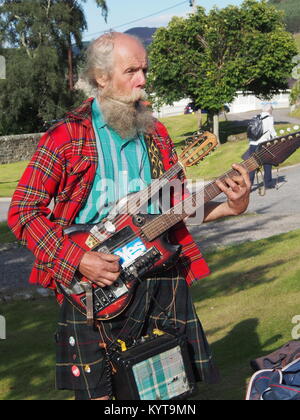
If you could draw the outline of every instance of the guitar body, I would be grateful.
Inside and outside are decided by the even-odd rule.
[[[172,245],[168,240],[168,233],[171,228],[195,212],[195,203],[199,202],[203,205],[217,197],[221,192],[215,180],[205,186],[205,189],[193,194],[162,215],[145,215],[139,214],[132,216],[136,212],[120,213],[116,217],[113,211],[109,218],[99,225],[92,226],[86,225],[76,225],[65,230],[65,234],[85,250],[110,254],[120,255],[121,273],[119,280],[110,287],[100,288],[93,284],[93,304],[94,318],[100,320],[108,320],[116,317],[122,313],[131,301],[136,287],[145,276],[150,277],[169,268],[175,264],[181,253],[181,246]],[[300,147],[300,131],[267,142],[261,145],[261,149],[241,164],[250,173],[265,164],[276,166],[283,162]],[[89,281],[77,274],[75,285],[70,289],[58,284],[66,298],[84,314],[87,314],[87,293],[80,283],[85,284]],[[156,187],[149,196],[149,188],[139,194],[135,204],[139,203],[138,208],[147,203],[154,193],[159,192],[162,185],[156,184],[157,179],[151,185]],[[201,160],[203,153],[199,157],[193,148],[197,142],[190,146],[192,152],[187,151],[185,161],[187,165],[192,165]],[[172,180],[180,168],[173,172],[170,168],[160,180],[166,183]],[[222,181],[240,175],[239,171],[231,170],[218,179]],[[213,147],[212,140],[208,138],[206,147]]]
[[[159,216],[157,215],[120,215],[112,222],[104,223],[102,229],[98,226],[84,225],[75,225],[65,230],[65,234],[85,250],[90,251],[116,255],[120,256],[121,274],[119,279],[113,286],[103,288],[93,285],[93,297],[94,319],[101,320],[108,320],[116,317],[122,313],[131,302],[136,287],[145,276],[149,277],[163,271],[167,270],[175,264],[181,254],[181,246],[170,244],[166,233],[154,241],[149,242],[142,236],[140,227]],[[60,289],[68,300],[82,313],[86,315],[86,294],[79,282],[89,281],[77,273],[76,278],[77,282],[71,290],[59,285]],[[111,232],[116,228],[116,233]]]
[[[147,210],[149,199],[158,193],[168,183],[182,172],[183,168],[196,165],[218,146],[217,138],[212,133],[204,132],[203,134],[194,136],[190,145],[185,149],[180,157],[180,161],[165,172],[160,178],[153,181],[145,190],[125,197],[115,204],[107,220],[98,225],[75,225],[65,230],[65,234],[85,250],[110,254],[115,254],[121,256],[121,274],[119,280],[111,287],[101,288],[93,285],[93,297],[94,319],[101,320],[109,320],[121,314],[131,301],[137,284],[147,275],[147,277],[166,270],[175,264],[181,253],[181,246],[170,245],[167,229],[163,229],[156,235],[157,239],[148,241],[142,233],[141,228],[152,220],[163,215],[148,215],[136,214],[142,211],[143,205]],[[87,305],[90,313],[90,303],[87,304],[86,287],[88,280],[77,274],[74,284],[70,289],[58,284],[60,290],[70,302],[83,314],[87,314]]]

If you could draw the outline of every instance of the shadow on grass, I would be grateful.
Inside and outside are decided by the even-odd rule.
[[[293,264],[293,260],[290,255],[281,255],[281,258],[275,258],[268,264],[264,264],[248,267],[245,265],[242,270],[230,270],[230,267],[238,261],[246,261],[252,259],[257,259],[262,253],[262,249],[265,254],[268,249],[274,247],[278,239],[283,240],[285,235],[279,235],[257,242],[257,246],[253,246],[253,242],[246,243],[215,251],[205,256],[214,276],[201,281],[193,286],[192,292],[194,301],[203,301],[204,299],[221,296],[229,296],[240,291],[245,290],[264,284],[270,283],[277,279],[276,275],[270,277],[270,271],[277,273],[275,269],[286,263]],[[288,234],[291,241],[299,236],[298,232]],[[298,261],[298,256],[293,257]]]
[[[223,296],[229,296],[234,294],[257,286],[261,284],[267,284],[276,280],[276,277],[267,278],[266,276],[272,268],[276,268],[280,264],[286,261],[280,260],[271,264],[258,266],[250,270],[246,269],[243,273],[239,272],[232,272],[223,274],[212,280],[212,279],[204,285],[204,283],[198,290],[196,285],[193,291],[193,296],[196,301]]]
[[[18,183],[20,181],[18,180],[14,180],[16,181],[10,180],[12,181],[0,182],[0,185],[10,184],[14,183]]]
[[[238,135],[243,134],[246,132],[245,127],[242,122],[222,121],[219,126],[220,134],[220,138],[221,144],[223,144],[227,142],[229,136],[234,135]],[[186,139],[194,135],[196,131],[188,131],[190,132],[179,133],[178,132],[177,137],[182,138],[182,140],[176,142],[176,147],[185,147],[186,145]],[[201,128],[205,131],[213,131],[208,127],[204,126]]]
[[[271,337],[267,343],[261,343],[257,331],[259,323],[258,319],[252,318],[243,321],[239,323],[223,338],[215,343],[211,346],[213,354],[220,372],[221,378],[220,383],[212,385],[200,384],[199,388],[199,392],[196,398],[198,400],[244,400],[246,393],[248,380],[254,373],[250,366],[250,361],[270,353],[263,350],[267,345],[275,345],[282,336],[278,335]]]

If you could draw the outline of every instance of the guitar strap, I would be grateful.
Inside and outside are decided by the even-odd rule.
[[[145,141],[147,146],[149,159],[150,161],[152,179],[157,179],[161,177],[165,171],[164,168],[163,159],[159,149],[156,143],[154,135],[145,135]]]
[[[91,283],[89,282],[81,282],[81,286],[84,290],[86,294],[86,309],[87,325],[89,326],[93,326],[94,322],[94,311],[93,292],[93,287]]]

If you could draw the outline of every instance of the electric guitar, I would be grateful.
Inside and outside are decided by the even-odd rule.
[[[171,244],[168,239],[168,234],[171,228],[194,214],[197,208],[216,198],[221,192],[214,180],[198,192],[190,195],[163,214],[155,215],[135,214],[119,215],[107,221],[100,228],[98,225],[98,236],[94,235],[94,228],[90,226],[73,226],[65,231],[69,237],[87,251],[90,251],[120,255],[121,273],[119,280],[110,287],[102,288],[90,284],[86,279],[77,277],[76,285],[71,289],[63,288],[65,295],[75,307],[84,314],[88,313],[88,319],[108,320],[120,315],[131,302],[135,288],[145,275],[149,278],[153,274],[167,270],[176,263],[182,251],[181,246]],[[289,134],[262,144],[259,150],[241,164],[251,173],[266,163],[276,167],[283,162],[300,147],[300,132]],[[231,170],[217,179],[224,181],[227,177],[231,178],[239,174],[236,170]],[[89,305],[87,301],[89,297]]]

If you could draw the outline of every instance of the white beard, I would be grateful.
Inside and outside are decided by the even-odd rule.
[[[148,97],[143,89],[129,96],[119,95],[111,91],[110,86],[99,93],[99,101],[105,122],[113,129],[124,139],[136,137],[139,133],[151,133],[154,129],[154,119],[152,114],[152,110],[142,103]]]

